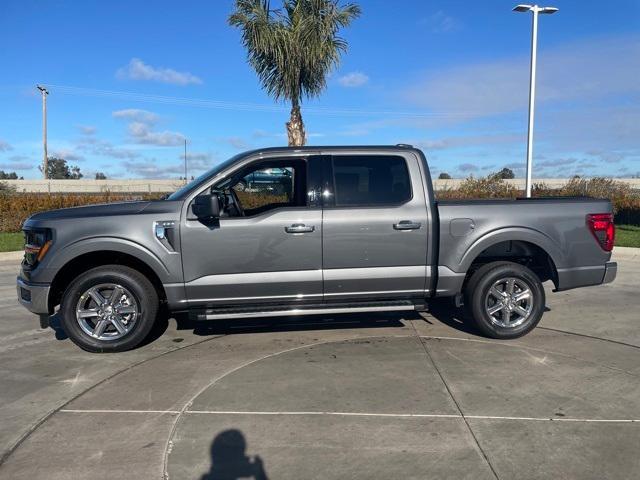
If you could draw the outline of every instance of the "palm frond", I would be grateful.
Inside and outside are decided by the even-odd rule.
[[[342,53],[346,51],[347,42],[338,35],[339,30],[349,25],[351,21],[361,14],[360,7],[354,3],[340,5],[339,0],[283,0],[282,9],[271,10],[269,0],[236,0],[236,9],[229,18],[229,24],[242,30],[242,40],[247,52],[249,63],[255,70],[264,89],[277,100],[289,100],[295,105],[299,104],[302,98],[317,96],[326,88],[326,78],[330,71],[337,67]]]

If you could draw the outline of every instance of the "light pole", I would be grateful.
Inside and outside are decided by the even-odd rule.
[[[47,121],[46,100],[49,93],[47,89],[41,85],[37,85],[37,89],[41,91],[42,95],[43,115],[43,165],[42,163],[43,178],[47,180],[48,166],[47,141]]]
[[[529,106],[528,125],[527,148],[526,181],[526,197],[531,197],[532,171],[533,134],[534,122],[534,110],[535,96],[536,74],[537,42],[538,14],[552,14],[558,11],[558,8],[552,7],[540,7],[537,5],[518,5],[512,9],[517,12],[532,12],[532,30],[531,53],[530,76]]]
[[[185,137],[184,142],[184,166],[185,182],[185,186],[188,182],[187,171],[187,140]]]

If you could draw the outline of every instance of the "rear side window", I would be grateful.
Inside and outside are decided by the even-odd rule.
[[[333,168],[335,191],[335,206],[374,206],[400,204],[411,199],[411,188],[410,179],[406,163],[403,157],[395,156],[369,155],[361,156],[333,156]]]

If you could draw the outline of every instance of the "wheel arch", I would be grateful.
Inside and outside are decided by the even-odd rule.
[[[161,301],[166,301],[166,293],[161,278],[154,269],[144,260],[129,253],[120,250],[96,250],[83,253],[73,257],[60,267],[52,281],[48,301],[49,308],[51,312],[55,306],[59,304],[63,294],[69,284],[79,275],[92,268],[105,265],[122,265],[127,266],[139,272],[149,279],[157,292]]]
[[[552,280],[557,289],[558,283],[558,267],[564,264],[564,256],[559,246],[549,237],[536,230],[521,228],[513,229],[509,228],[492,232],[482,237],[472,244],[463,255],[460,263],[461,271],[466,272],[466,280],[480,266],[492,261],[505,260],[521,264],[530,268],[540,277],[541,281]]]

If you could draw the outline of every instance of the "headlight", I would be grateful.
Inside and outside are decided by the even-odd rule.
[[[25,230],[24,262],[28,265],[33,267],[40,261],[42,260],[48,251],[51,245],[51,232],[48,230]]]

